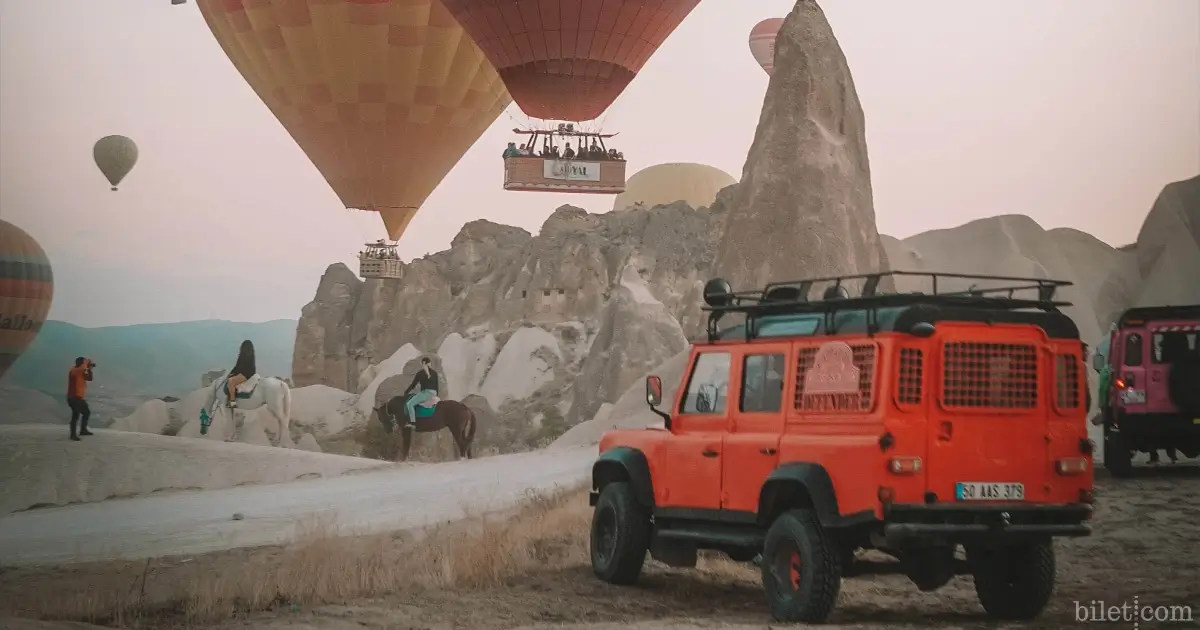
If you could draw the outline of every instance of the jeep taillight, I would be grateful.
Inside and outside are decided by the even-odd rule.
[[[889,465],[889,470],[894,474],[913,474],[918,473],[921,469],[921,459],[918,457],[897,457],[892,459]]]
[[[1088,463],[1086,458],[1064,458],[1056,461],[1055,468],[1057,473],[1061,475],[1072,475],[1084,473],[1088,470]]]

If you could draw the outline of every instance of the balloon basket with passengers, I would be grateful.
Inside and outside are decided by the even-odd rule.
[[[403,264],[399,257],[396,244],[386,242],[382,239],[372,243],[365,244],[365,249],[359,253],[359,275],[365,279],[401,279],[403,272]]]
[[[560,124],[557,128],[542,130],[512,130],[517,134],[528,136],[528,140],[519,147],[511,142],[504,153],[504,189],[511,191],[606,194],[619,194],[625,190],[626,174],[626,162],[622,154],[605,146],[605,140],[617,135],[579,131],[571,124]]]

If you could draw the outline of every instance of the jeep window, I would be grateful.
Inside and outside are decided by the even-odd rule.
[[[1152,338],[1152,361],[1157,364],[1170,364],[1185,359],[1188,355],[1197,355],[1197,332],[1172,331],[1165,333],[1155,333]]]
[[[1143,346],[1141,334],[1133,333],[1127,336],[1124,343],[1123,353],[1124,365],[1132,367],[1137,367],[1142,365],[1143,361]]]
[[[726,352],[712,352],[698,355],[680,411],[685,414],[725,413],[731,362],[730,354]]]
[[[744,360],[741,393],[740,410],[744,412],[777,412],[781,410],[785,354],[761,354],[759,355],[747,355]]]

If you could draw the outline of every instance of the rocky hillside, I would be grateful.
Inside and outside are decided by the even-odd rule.
[[[741,183],[723,189],[710,208],[692,208],[681,202],[647,209],[638,207],[596,215],[565,205],[554,212],[535,236],[516,228],[480,221],[466,224],[449,249],[408,264],[401,280],[360,282],[348,268],[334,264],[323,277],[314,300],[302,310],[294,353],[296,385],[322,384],[363,394],[364,402],[376,399],[369,390],[381,375],[377,367],[405,346],[436,354],[445,365],[450,397],[481,396],[498,415],[497,425],[546,434],[548,424],[561,429],[592,417],[656,364],[686,348],[685,331],[699,331],[702,285],[717,270],[740,286],[793,276],[808,266],[829,273],[873,270],[885,267],[874,221],[863,115],[844,56],[816,3],[798,3],[780,35],[779,55]],[[779,239],[802,240],[801,256]]]

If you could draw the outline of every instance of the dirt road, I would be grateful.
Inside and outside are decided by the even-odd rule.
[[[576,493],[506,522],[494,522],[476,537],[457,533],[412,542],[379,538],[355,549],[328,541],[299,550],[247,549],[195,557],[155,560],[144,599],[161,611],[142,627],[162,628],[343,630],[421,628],[621,630],[632,627],[649,630],[747,629],[770,627],[757,570],[721,559],[703,560],[699,570],[673,570],[651,562],[637,587],[614,587],[601,583],[591,573],[587,558],[590,511],[584,494]],[[1128,480],[1098,479],[1094,535],[1057,543],[1058,585],[1052,603],[1038,621],[1011,627],[1055,629],[1085,626],[1076,621],[1076,602],[1086,607],[1094,599],[1112,605],[1137,602],[1144,607],[1189,606],[1193,615],[1200,611],[1200,468],[1163,468]],[[846,580],[829,628],[1003,628],[984,618],[969,577],[960,577],[935,593],[920,593],[905,577],[886,576]],[[97,596],[103,588],[117,588],[123,595],[145,578],[146,564],[132,562],[0,571],[0,603],[10,602],[9,612],[58,615],[81,602],[46,599],[46,594]],[[200,623],[191,617],[208,598],[208,611],[221,590],[228,611],[239,610],[234,598],[252,599],[250,591],[261,590],[258,602],[243,608],[235,621]],[[1193,623],[1141,621],[1138,628],[1196,627]],[[1134,628],[1130,621],[1085,624],[1096,628]],[[242,585],[234,584],[240,574],[251,576]]]
[[[194,491],[34,510],[0,517],[0,565],[8,566],[154,557],[276,544],[290,540],[300,528],[315,526],[350,534],[409,529],[459,519],[466,515],[512,506],[529,492],[575,484],[586,478],[595,454],[595,446],[562,451],[525,453],[353,474],[348,476],[214,490]],[[244,518],[234,521],[235,512]]]

